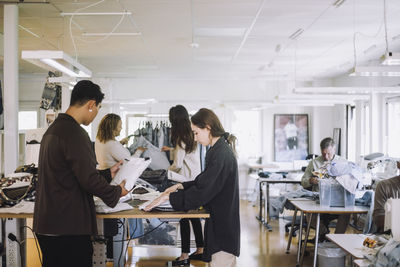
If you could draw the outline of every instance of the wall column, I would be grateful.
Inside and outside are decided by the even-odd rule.
[[[4,167],[5,175],[13,173],[18,165],[19,152],[18,145],[19,138],[18,135],[18,110],[19,90],[18,55],[18,5],[14,4],[5,4],[4,7],[4,85],[4,160],[5,169]]]

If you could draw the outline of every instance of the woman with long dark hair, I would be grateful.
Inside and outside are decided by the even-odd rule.
[[[184,176],[190,181],[194,180],[201,171],[200,162],[200,156],[191,127],[189,115],[185,107],[181,105],[173,106],[169,111],[169,118],[171,125],[171,143],[174,148],[164,147],[161,149],[164,151],[170,150],[171,159],[173,162],[169,169]],[[202,260],[204,243],[201,222],[199,218],[184,218],[180,220],[181,246],[181,256],[172,261],[172,266],[185,266],[190,265],[190,260]],[[190,226],[189,221],[191,222],[195,236],[196,246],[196,251],[190,255]]]
[[[177,184],[167,189],[164,193],[145,208],[148,211],[157,206],[169,200],[174,209],[180,211],[184,211],[196,209],[202,206],[210,213],[210,218],[206,219],[205,230],[205,244],[203,258],[206,261],[211,261],[210,267],[227,266],[231,267],[236,266],[236,258],[240,253],[240,227],[239,204],[238,166],[236,157],[235,146],[236,138],[225,131],[218,118],[213,111],[203,108],[191,117],[192,129],[196,141],[203,145],[210,147],[206,155],[206,164],[205,169],[202,173],[198,175],[194,181]]]

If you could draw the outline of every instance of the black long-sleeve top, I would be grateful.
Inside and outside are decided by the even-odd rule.
[[[33,229],[36,233],[55,235],[92,235],[97,234],[96,214],[93,195],[100,197],[108,206],[113,207],[117,204],[121,193],[121,186],[110,186],[107,181],[96,169],[96,158],[90,140],[85,130],[70,116],[66,114],[59,114],[57,118],[48,129],[42,138],[39,156],[38,180],[34,212]]]
[[[175,210],[184,211],[196,209],[202,206],[210,213],[210,218],[206,219],[205,230],[205,238],[204,259],[210,262],[212,254],[222,251],[238,256],[240,253],[240,232],[239,199],[238,167],[236,158],[224,137],[220,137],[216,143],[209,149],[206,155],[206,169],[196,177],[194,181],[183,183],[184,190],[179,190],[175,193],[171,193],[169,198],[172,206]]]

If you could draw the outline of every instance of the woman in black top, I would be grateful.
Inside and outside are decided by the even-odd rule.
[[[171,142],[173,148],[164,146],[161,151],[170,151],[174,162],[169,169],[186,177],[190,181],[194,180],[201,171],[200,162],[200,155],[197,150],[197,144],[194,139],[194,135],[191,128],[191,124],[189,114],[186,108],[181,105],[177,105],[169,109],[169,119],[171,123]],[[181,255],[172,262],[172,266],[186,266],[190,265],[190,260],[201,260],[203,256],[204,244],[203,234],[201,222],[199,218],[182,218],[180,221],[181,247]],[[191,222],[195,237],[196,245],[196,251],[189,255],[190,251],[190,236],[191,234],[190,227]]]
[[[204,261],[211,261],[211,267],[216,266],[222,261],[224,266],[236,266],[236,258],[240,253],[240,229],[239,206],[238,168],[235,153],[234,142],[236,138],[232,135],[225,132],[217,116],[211,110],[202,108],[191,118],[192,128],[196,141],[203,145],[210,147],[206,155],[206,169],[193,181],[175,185],[169,188],[158,198],[151,203],[145,210],[149,210],[169,200],[172,206],[175,210],[182,211],[197,209],[202,206],[210,213],[210,218],[206,219],[205,230],[205,246],[203,256]]]

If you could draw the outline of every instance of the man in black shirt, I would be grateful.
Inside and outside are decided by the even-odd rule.
[[[97,114],[104,96],[98,85],[86,80],[77,83],[72,91],[70,105],[66,113],[59,114],[57,118],[49,127],[43,137],[40,148],[38,172],[38,183],[33,224],[33,229],[38,238],[43,256],[43,266],[92,266],[92,255],[93,251],[91,239],[91,235],[97,234],[96,213],[93,199],[94,195],[100,197],[109,207],[114,207],[118,202],[120,197],[125,195],[129,192],[124,188],[125,181],[117,186],[111,186],[96,169],[96,160],[89,136],[80,124],[89,125]],[[111,169],[111,177],[117,171],[118,166]]]

